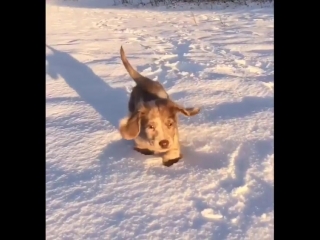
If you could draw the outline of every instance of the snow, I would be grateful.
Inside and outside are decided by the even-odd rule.
[[[102,2],[91,0],[73,1],[49,1],[46,7],[46,212],[46,236],[48,240],[71,239],[203,239],[228,240],[234,239],[267,240],[273,239],[274,216],[273,199],[274,180],[273,173],[273,122],[274,116],[273,99],[273,78],[274,72],[273,49],[273,6],[250,6],[218,7],[206,10],[181,8],[149,7],[117,7],[106,4],[102,7]],[[134,84],[121,63],[119,51],[122,44],[131,64],[143,74],[161,82],[175,101],[187,106],[201,106],[201,113],[191,118],[180,116],[180,128],[183,159],[169,168],[162,166],[160,158],[142,155],[132,150],[132,142],[122,140],[117,129],[119,120],[126,116],[129,91]]]

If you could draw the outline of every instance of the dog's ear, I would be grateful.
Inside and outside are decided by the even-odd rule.
[[[200,111],[200,108],[194,107],[192,107],[184,108],[180,106],[179,108],[178,106],[178,110],[186,116],[193,116],[197,115]]]
[[[119,124],[119,130],[122,137],[127,140],[131,140],[135,138],[139,135],[140,131],[141,117],[141,112],[139,111],[137,111],[133,113],[128,117],[122,119]]]
[[[173,107],[176,112],[179,112],[185,115],[186,116],[192,116],[196,115],[200,112],[200,108],[196,107],[188,107],[186,108],[176,103],[172,102],[173,103]]]

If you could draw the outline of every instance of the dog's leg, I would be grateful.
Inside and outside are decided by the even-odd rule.
[[[143,149],[136,147],[134,147],[134,150],[144,155],[154,155],[154,152],[148,149]]]
[[[183,156],[180,152],[180,149],[172,149],[167,152],[165,152],[162,156],[162,162],[164,166],[169,167],[176,163],[181,159],[183,158]]]

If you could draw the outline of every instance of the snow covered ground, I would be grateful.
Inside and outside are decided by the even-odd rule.
[[[47,240],[72,239],[76,240],[89,239],[105,240],[114,239],[159,239],[269,240],[273,239],[274,214],[273,205],[273,163],[274,159],[273,148],[273,78],[274,72],[273,49],[273,7],[234,7],[192,11],[183,9],[147,8],[133,9],[98,5],[94,8],[94,0],[86,8],[85,0],[71,3],[74,7],[61,6],[68,3],[61,1],[46,6],[46,73],[46,206]],[[117,129],[119,120],[127,114],[128,91],[134,84],[121,63],[119,50],[122,44],[130,62],[143,74],[161,82],[176,101],[184,105],[198,105],[202,107],[201,114],[191,118],[180,116],[180,126],[183,160],[169,168],[161,166],[161,160],[142,155],[132,150],[132,143],[121,139]]]

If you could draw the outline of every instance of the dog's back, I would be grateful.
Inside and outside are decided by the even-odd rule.
[[[120,51],[121,59],[127,71],[131,77],[135,82],[137,84],[132,90],[132,91],[129,102],[129,111],[132,112],[136,109],[136,105],[139,101],[146,102],[153,101],[159,99],[168,99],[169,97],[167,93],[163,87],[159,82],[155,81],[143,76],[134,69],[129,62],[121,45]]]

